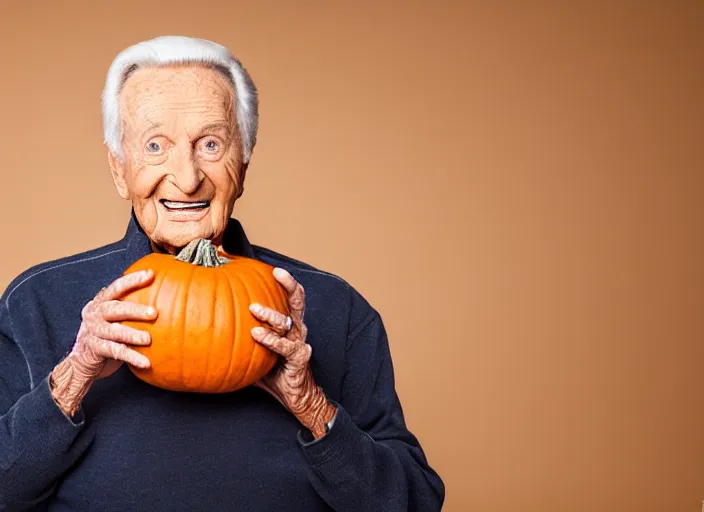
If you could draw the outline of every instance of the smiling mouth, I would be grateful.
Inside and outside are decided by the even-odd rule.
[[[202,210],[206,208],[210,205],[210,201],[196,201],[192,202],[172,201],[161,199],[160,201],[164,206],[167,210],[174,211],[197,211]]]

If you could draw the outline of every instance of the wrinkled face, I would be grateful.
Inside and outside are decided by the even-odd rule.
[[[114,155],[108,154],[115,185],[121,197],[131,200],[138,221],[156,247],[172,253],[196,238],[208,238],[219,244],[235,202],[241,193],[244,173],[239,135],[234,118],[235,103],[232,87],[219,71],[199,66],[138,69],[128,78],[120,94],[120,110],[123,129],[122,143],[124,162],[120,163]]]

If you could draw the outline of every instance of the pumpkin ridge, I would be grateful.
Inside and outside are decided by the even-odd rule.
[[[253,362],[254,358],[253,356],[259,344],[256,340],[253,339],[252,348],[249,355],[247,366],[242,376],[238,382],[238,385],[244,380],[246,379],[248,375]],[[245,290],[248,299],[250,302],[252,298],[252,294],[248,288],[246,280],[242,279],[241,280],[238,274],[237,277],[241,281]],[[249,333],[249,334],[251,338],[251,333]],[[249,305],[246,307],[249,308]]]
[[[252,367],[252,363],[254,363],[254,353],[259,345],[259,343],[252,337],[252,349],[249,353],[247,361],[247,367],[241,377],[237,383],[238,387],[244,379],[246,381],[249,374],[249,371]],[[251,302],[252,296],[247,285],[247,281],[241,278],[238,273],[235,278],[241,282],[244,289],[247,300]],[[253,336],[249,331],[246,335]],[[249,304],[247,304],[247,311],[249,311]]]
[[[231,344],[231,348],[227,372],[219,387],[219,391],[222,391],[223,383],[229,379],[230,373],[232,370],[233,356],[236,352],[237,345],[239,340],[238,331],[240,324],[239,304],[236,291],[233,287],[229,272],[223,272],[224,276],[228,283],[227,289],[229,290],[231,296],[233,307],[234,317],[235,317],[233,333],[234,340]]]
[[[160,291],[166,281],[168,273],[169,268],[165,268],[159,273],[160,281],[158,281],[158,285],[156,288],[156,293],[153,294],[153,299],[150,298],[150,304],[153,304],[154,307],[157,308],[158,304],[157,304]],[[136,370],[139,371],[150,371],[148,370]],[[151,344],[150,343],[148,350],[151,348]],[[161,313],[157,313],[160,315],[161,317]],[[158,317],[157,320],[158,321],[160,317]],[[151,358],[150,361],[151,364]]]
[[[211,356],[210,350],[211,351],[214,334],[211,328],[210,335],[208,338],[205,362],[205,367],[200,384],[200,388],[202,389],[206,381],[208,375],[209,363]],[[213,274],[215,282],[214,297],[211,302],[211,306],[210,310],[211,312],[210,317],[213,322],[215,321],[216,313],[218,290],[220,279],[217,274]]]
[[[257,265],[253,265],[250,267],[256,277],[264,292],[271,304],[275,304],[275,300],[270,293],[268,285],[264,276],[260,272],[260,267]]]
[[[150,297],[150,303],[153,303],[156,308],[156,302],[157,300],[162,287],[166,279],[166,277],[168,273],[168,267],[161,272],[159,277],[161,278],[157,287],[155,287],[156,291],[154,292],[153,293],[153,297]]]
[[[278,294],[275,293],[272,299],[275,304],[277,301],[280,301],[282,305],[282,312],[286,315],[290,315],[290,309],[288,296],[288,292],[274,278],[277,287]]]
[[[264,293],[272,307],[272,309],[276,309],[275,308],[277,301],[271,292],[265,276],[263,273],[263,268],[255,262],[250,268],[253,272],[253,275],[257,276],[259,282]],[[252,356],[257,350],[256,344],[253,349]],[[245,284],[246,289],[249,295],[250,293]],[[276,282],[275,280],[276,286],[281,286]],[[250,355],[250,362],[252,358]],[[249,367],[247,371],[249,373]]]
[[[185,301],[183,309],[185,314],[180,315],[182,324],[180,329],[182,334],[180,346],[181,354],[181,372],[180,381],[184,387],[188,387],[186,383],[185,374],[186,347],[188,346],[187,334],[186,330],[188,313],[188,304],[190,292],[190,286],[195,274],[196,265],[188,269],[189,271],[188,278],[185,284],[181,284],[181,288],[185,290]]]
[[[255,301],[285,314],[287,310],[283,292],[269,274],[272,266],[254,259],[234,256],[218,271],[198,269],[207,268],[212,258],[208,257],[205,265],[177,260],[169,255],[150,254],[132,268],[139,269],[153,267],[158,276],[148,289],[133,296],[140,303],[154,304],[161,310],[154,324],[145,326],[152,335],[155,345],[134,348],[151,359],[154,367],[149,370],[140,370],[127,365],[137,377],[148,383],[171,391],[213,393],[228,393],[253,384],[271,369],[279,358],[275,353],[253,339],[249,328],[268,325],[255,317],[249,310],[249,303]],[[179,263],[189,264],[188,268]]]

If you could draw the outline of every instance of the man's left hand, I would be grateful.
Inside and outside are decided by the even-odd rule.
[[[307,328],[303,322],[305,307],[305,293],[303,288],[285,269],[275,268],[273,274],[276,280],[283,286],[287,293],[291,321],[289,330],[287,316],[282,313],[255,303],[250,305],[250,310],[255,317],[269,326],[252,328],[252,338],[283,358],[271,372],[254,385],[269,393],[293,413],[302,424],[311,431],[316,439],[321,437],[326,433],[325,424],[334,418],[336,408],[327,399],[322,389],[315,384],[309,363],[312,353],[312,347],[306,343]]]

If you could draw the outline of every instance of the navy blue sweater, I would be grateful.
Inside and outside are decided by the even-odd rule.
[[[124,366],[113,376],[95,382],[75,417],[67,418],[51,398],[47,375],[70,350],[81,322],[81,309],[104,286],[116,279],[131,263],[151,252],[149,241],[133,215],[123,240],[91,251],[33,267],[12,281],[0,301],[0,510],[185,511],[347,511],[351,512],[440,511],[445,491],[441,479],[429,465],[418,441],[406,426],[394,383],[393,367],[382,318],[355,289],[337,277],[248,242],[240,223],[232,219],[225,233],[224,248],[231,253],[251,257],[288,270],[306,289],[308,340],[313,347],[312,368],[316,381],[339,408],[332,430],[315,442],[292,415],[261,389],[250,387],[230,394],[208,395],[164,391],[139,380]]]

